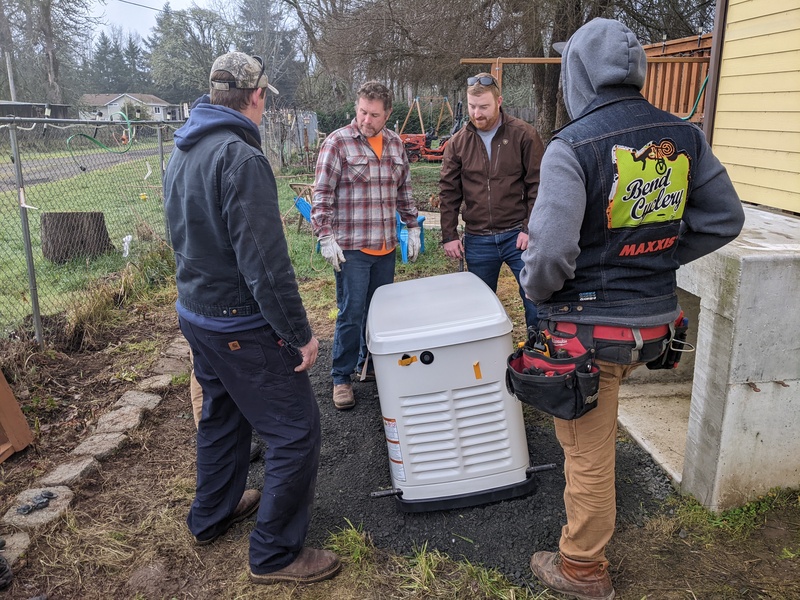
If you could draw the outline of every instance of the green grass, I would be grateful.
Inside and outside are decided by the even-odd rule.
[[[800,490],[781,489],[775,488],[764,495],[740,507],[717,513],[711,512],[698,503],[694,498],[672,498],[672,502],[676,503],[675,514],[678,523],[697,537],[704,539],[710,538],[716,530],[720,530],[726,532],[736,539],[745,540],[757,529],[763,526],[767,514],[774,510],[792,507],[800,507]]]
[[[80,172],[76,166],[74,176],[48,183],[26,187],[26,204],[37,207],[27,211],[38,297],[42,315],[53,314],[70,309],[84,296],[91,283],[121,270],[130,262],[135,262],[148,254],[164,235],[164,221],[161,198],[161,182],[157,156],[94,171]],[[110,239],[116,250],[92,259],[77,257],[63,264],[55,264],[44,258],[41,246],[41,215],[46,212],[77,212],[81,211],[102,212]],[[0,216],[7,224],[0,229],[0,326],[7,330],[17,327],[23,318],[31,312],[29,282],[20,219],[5,211]],[[0,192],[2,206],[17,205],[17,191]],[[128,257],[122,257],[123,238],[130,234],[132,238]],[[144,181],[149,160],[151,175]],[[138,196],[145,192],[149,198],[144,202]]]
[[[394,591],[392,597],[420,598],[448,600],[459,598],[474,600],[482,599],[517,600],[551,597],[543,594],[535,596],[528,590],[512,585],[499,571],[482,567],[466,561],[457,562],[440,551],[428,549],[427,542],[407,556],[389,555],[376,549],[361,525],[355,526],[348,520],[348,526],[332,534],[328,540],[327,547],[337,553],[345,563],[353,566],[347,570],[361,588],[370,590],[378,597],[383,597],[374,587]],[[354,574],[352,567],[356,567]]]

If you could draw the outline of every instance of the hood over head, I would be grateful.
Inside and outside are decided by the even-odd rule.
[[[646,55],[639,41],[630,29],[617,20],[595,18],[577,30],[563,46],[554,44],[554,49],[562,54],[562,65],[561,80],[563,97],[567,111],[571,119],[581,116],[598,96],[607,88],[624,85],[634,86],[638,89],[643,88],[646,72]]]
[[[188,150],[212,130],[223,127],[230,129],[239,129],[253,138],[256,143],[260,146],[261,140],[259,128],[248,118],[241,113],[225,106],[211,104],[204,101],[209,96],[203,96],[193,106],[189,118],[184,125],[174,132],[175,146],[182,150]]]

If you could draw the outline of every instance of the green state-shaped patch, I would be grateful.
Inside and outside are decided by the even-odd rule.
[[[684,152],[676,152],[674,143],[668,138],[657,144],[652,142],[640,150],[617,145],[612,150],[615,173],[615,180],[610,194],[608,210],[608,227],[612,229],[636,227],[643,224],[667,222],[681,219],[685,206],[688,187],[691,158]]]

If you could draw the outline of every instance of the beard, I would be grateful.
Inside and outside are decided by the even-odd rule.
[[[494,115],[490,117],[485,117],[478,119],[470,116],[470,120],[475,127],[479,130],[483,131],[487,131],[491,129],[498,123],[500,115],[499,106]]]
[[[366,137],[373,137],[382,131],[382,129],[375,129],[375,127],[371,125],[358,124],[358,128],[362,135]]]

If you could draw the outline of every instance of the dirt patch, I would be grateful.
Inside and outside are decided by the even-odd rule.
[[[107,598],[231,598],[254,597],[319,599],[415,597],[390,583],[395,569],[390,554],[405,554],[424,546],[501,571],[514,582],[537,593],[541,589],[529,573],[528,560],[533,550],[555,549],[564,519],[562,457],[549,418],[525,408],[526,433],[532,464],[556,463],[559,468],[536,474],[538,489],[526,498],[458,510],[406,515],[396,509],[393,498],[370,499],[369,492],[390,486],[389,465],[375,383],[359,383],[355,385],[356,409],[339,413],[331,403],[330,340],[318,332],[332,331],[328,314],[321,307],[309,312],[322,342],[320,356],[311,376],[322,414],[323,448],[309,544],[322,545],[330,533],[351,524],[363,527],[377,547],[378,564],[385,564],[386,581],[364,580],[353,563],[335,580],[307,588],[256,588],[245,578],[250,520],[236,526],[218,542],[202,549],[195,546],[184,522],[194,491],[195,433],[185,384],[172,386],[119,453],[101,463],[100,473],[75,487],[75,503],[62,521],[34,534],[28,554],[15,565],[15,582],[4,598],[23,600],[45,593],[50,599]],[[673,493],[665,473],[635,444],[621,436],[617,445],[618,530],[608,552],[620,599],[800,598],[798,559],[786,553],[800,550],[800,506],[773,512],[745,543],[721,535],[713,540],[676,527],[664,500]],[[141,312],[108,337],[102,350],[90,353],[33,353],[20,359],[27,375],[12,384],[30,416],[34,402],[52,401],[52,410],[37,410],[39,433],[36,445],[3,463],[0,509],[7,510],[12,497],[51,467],[88,435],[97,419],[141,376],[178,333],[172,307]],[[265,466],[263,460],[251,464],[250,486],[260,487]],[[504,296],[516,294],[515,286],[503,282]]]

